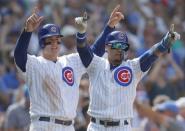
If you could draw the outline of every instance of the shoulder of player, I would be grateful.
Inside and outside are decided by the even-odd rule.
[[[27,57],[29,59],[31,59],[40,60],[44,58],[41,56],[32,55],[28,54]]]
[[[67,64],[71,63],[73,65],[79,63],[77,62],[81,62],[80,58],[78,53],[74,53],[66,55],[65,55],[58,57],[58,61],[61,63],[69,63]]]
[[[80,58],[78,53],[73,53],[71,54],[65,55],[58,57],[59,60],[68,59],[79,59]]]
[[[138,65],[139,61],[139,58],[135,58],[133,59],[129,59],[126,61],[125,62],[130,65],[134,65],[132,66],[137,65]]]
[[[96,56],[98,55],[94,54],[94,58],[92,59],[96,59],[102,61],[106,61],[104,62],[108,61],[108,59],[104,57]]]

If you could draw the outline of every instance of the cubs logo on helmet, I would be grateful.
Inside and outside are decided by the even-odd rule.
[[[63,67],[62,73],[63,79],[68,85],[73,86],[74,82],[74,76],[73,69],[70,67],[65,67],[64,69]]]
[[[120,67],[117,69],[116,70],[114,73],[114,78],[117,83],[122,86],[128,86],[132,81],[132,71],[129,67],[125,66],[121,67]]]

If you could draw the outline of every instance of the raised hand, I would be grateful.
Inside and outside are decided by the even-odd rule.
[[[169,35],[167,36],[171,39],[169,40],[172,41],[172,42],[176,40],[179,40],[180,38],[180,34],[174,31],[174,24],[171,24],[169,31]]]
[[[33,10],[33,11],[30,17],[26,20],[25,31],[28,32],[32,32],[39,27],[40,23],[43,21],[44,17],[42,16],[40,16],[38,15],[39,11],[37,7],[36,6]]]
[[[112,12],[109,19],[108,24],[111,28],[114,28],[116,25],[117,24],[119,23],[121,19],[124,19],[124,15],[120,12],[119,13],[120,5],[117,5]]]
[[[83,17],[76,17],[75,20],[76,27],[79,33],[85,33],[87,29],[87,21],[88,19],[87,12],[84,12],[84,13]]]

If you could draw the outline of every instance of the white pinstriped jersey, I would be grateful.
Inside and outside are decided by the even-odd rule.
[[[78,54],[76,53],[74,54],[68,55],[60,57],[58,57],[58,59],[56,63],[48,60],[44,58],[41,56],[37,57],[28,55],[28,57],[26,65],[26,81],[29,87],[30,99],[31,104],[30,105],[30,111],[31,117],[38,116],[46,116],[59,118],[64,119],[73,119],[76,115],[76,110],[78,102],[79,94],[79,84],[81,76],[85,71],[85,67],[84,69]]]
[[[139,59],[140,58],[132,59],[134,60],[123,61],[121,65],[113,70],[111,72],[110,67],[110,65],[107,59],[98,57],[99,56],[94,55],[94,57],[87,70],[90,80],[90,90],[89,88],[90,96],[90,103],[88,111],[89,112],[87,113],[96,118],[107,119],[125,119],[132,118],[133,116],[133,104],[136,94],[136,87],[138,83],[141,79],[146,73],[143,73],[140,68]]]

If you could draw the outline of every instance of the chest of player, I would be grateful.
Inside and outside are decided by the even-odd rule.
[[[132,68],[127,66],[121,66],[111,70],[109,69],[111,68],[106,68],[103,70],[99,71],[98,78],[96,82],[95,81],[96,86],[94,87],[98,87],[101,86],[102,90],[106,91],[111,94],[112,93],[114,93],[122,91],[123,93],[127,93],[128,92],[133,91],[133,88],[134,90],[136,85],[135,78],[137,76],[135,76]]]
[[[36,74],[38,74],[41,81],[53,81],[53,83],[56,83],[54,84],[62,87],[70,86],[70,87],[74,85],[75,81],[74,83],[74,71],[72,67],[72,65],[67,65],[59,61],[55,62],[49,61],[45,61],[41,63],[40,64],[35,71]]]

